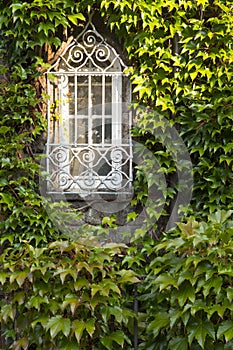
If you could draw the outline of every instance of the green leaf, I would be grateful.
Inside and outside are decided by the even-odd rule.
[[[139,283],[140,281],[136,275],[132,270],[122,270],[116,273],[122,277],[120,277],[118,278],[117,283],[121,284],[126,283]]]
[[[153,284],[159,285],[159,288],[160,292],[164,289],[171,285],[172,286],[177,288],[177,282],[176,278],[170,275],[170,274],[165,273],[160,275],[153,281]]]
[[[113,344],[113,340],[114,341],[123,348],[124,344],[124,333],[121,331],[118,331],[111,333],[111,335],[106,335],[101,338],[101,342],[106,348],[110,350],[114,348]]]
[[[82,337],[83,331],[85,330],[86,326],[85,322],[81,320],[74,320],[72,323],[72,329],[74,330],[75,336],[77,340],[77,341],[79,344]]]
[[[170,339],[169,345],[169,349],[172,350],[187,350],[188,348],[188,342],[187,338],[177,337],[176,337],[171,340]]]
[[[227,288],[227,297],[230,302],[232,302],[233,298],[233,288],[229,286]]]
[[[112,339],[108,336],[104,336],[102,337],[101,337],[100,341],[108,350],[112,350]]]
[[[46,327],[47,330],[50,330],[50,334],[52,338],[55,338],[58,333],[61,332],[62,332],[67,338],[70,332],[71,324],[71,323],[70,319],[66,318],[61,318],[63,317],[59,315],[53,317],[47,322]]]
[[[31,326],[33,330],[37,324],[37,323],[41,323],[42,327],[45,328],[47,323],[48,323],[48,316],[42,316],[38,318],[31,323]]]
[[[14,350],[21,350],[23,348],[24,350],[28,349],[28,338],[22,338],[14,342],[13,347],[14,345]]]
[[[80,303],[79,298],[77,296],[73,295],[67,295],[65,298],[65,299],[62,304],[62,308],[65,309],[69,304],[72,314],[73,316],[77,307]]]
[[[12,273],[10,277],[10,284],[11,284],[16,280],[20,288],[22,286],[24,282],[28,275],[29,271],[17,271],[13,273]]]
[[[8,132],[10,129],[10,127],[5,126],[1,126],[0,129],[0,134],[4,134]]]
[[[178,300],[181,307],[184,305],[188,298],[193,304],[195,300],[195,290],[190,283],[191,282],[185,281],[179,287],[178,296]]]
[[[119,330],[111,334],[111,339],[121,346],[123,349],[124,343],[124,332]]]
[[[170,324],[170,318],[168,313],[164,312],[158,312],[158,314],[156,314],[155,319],[149,324],[148,329],[151,332],[153,332],[155,338],[158,334],[159,334],[160,330],[166,327]]]
[[[39,311],[42,307],[43,309],[44,304],[49,304],[49,301],[47,296],[42,297],[40,296],[35,296],[37,295],[33,296],[32,297],[29,301],[27,305],[30,307],[34,307],[35,308]]]
[[[225,338],[226,342],[229,342],[233,337],[233,321],[229,320],[227,320],[222,322],[221,322],[218,328],[217,334],[217,338],[220,339],[223,335]]]
[[[207,281],[204,283],[203,288],[203,294],[205,298],[207,297],[210,292],[211,288],[214,288],[214,292],[217,294],[219,294],[220,291],[222,286],[223,280],[221,276],[216,276],[218,277],[212,277]]]
[[[0,282],[1,284],[5,284],[6,280],[9,276],[9,274],[5,272],[0,272]]]
[[[85,324],[85,327],[87,331],[90,336],[91,337],[92,337],[95,331],[95,320],[93,319],[92,320],[88,320]]]
[[[1,198],[0,203],[2,203],[7,204],[10,209],[12,207],[14,203],[14,199],[13,199],[12,195],[5,193],[0,193]]]
[[[38,27],[38,32],[44,32],[45,36],[48,36],[49,35],[49,31],[53,31],[51,32],[55,33],[55,29],[53,24],[48,22],[45,22],[47,23],[41,21]]]
[[[78,19],[79,20],[85,21],[85,18],[83,14],[79,13],[77,14],[69,15],[67,16],[69,20],[70,21],[75,25],[79,24],[78,23]]]
[[[188,331],[189,331],[188,340],[190,347],[194,339],[196,339],[198,343],[201,347],[203,349],[205,349],[205,344],[206,336],[208,335],[213,339],[215,339],[215,332],[213,324],[211,321],[205,320],[204,321],[200,319],[198,323],[198,321],[193,322],[189,328]]]

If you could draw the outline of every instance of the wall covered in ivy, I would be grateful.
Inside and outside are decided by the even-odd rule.
[[[138,323],[138,345],[141,350],[150,349],[231,349],[233,336],[232,293],[232,191],[233,181],[232,167],[233,43],[233,4],[227,0],[166,0],[162,1],[104,0],[95,1],[89,0],[37,0],[23,1],[1,0],[0,31],[0,210],[0,279],[1,287],[0,298],[1,349],[62,349],[133,349],[135,317]],[[90,11],[96,12],[100,22],[108,26],[109,40],[117,40],[121,53],[126,57],[133,90],[133,104],[144,108],[147,113],[140,113],[132,131],[134,138],[151,152],[158,162],[167,182],[164,192],[166,202],[159,222],[152,203],[148,202],[147,213],[153,224],[150,230],[139,230],[128,246],[121,244],[108,244],[102,247],[93,240],[93,231],[97,235],[110,227],[117,229],[113,218],[105,218],[101,225],[93,226],[86,224],[78,229],[88,237],[81,241],[58,229],[48,214],[47,205],[39,192],[40,158],[34,151],[34,146],[46,131],[46,91],[44,83],[44,72],[67,45],[67,40],[82,28]],[[194,180],[192,199],[184,209],[185,215],[178,227],[169,232],[164,232],[174,202],[179,190],[176,181],[177,172],[172,153],[161,139],[156,139],[156,129],[160,134],[164,124],[162,117],[177,131],[191,157]],[[136,193],[132,206],[143,206],[148,196],[143,167],[137,166],[135,178]],[[133,291],[138,284],[139,313],[133,312]],[[129,220],[135,219],[135,215],[131,213]],[[152,119],[155,112],[160,118]]]

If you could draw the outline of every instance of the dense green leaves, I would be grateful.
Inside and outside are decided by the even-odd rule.
[[[169,349],[173,350],[200,349],[233,349],[232,316],[233,309],[232,266],[232,148],[233,64],[232,53],[233,29],[232,2],[228,0],[175,0],[155,1],[108,0],[92,1],[56,0],[2,1],[0,20],[1,51],[0,82],[0,269],[1,296],[0,307],[1,328],[7,343],[1,347],[7,349],[93,349],[131,348],[130,339],[133,328],[133,285],[137,284],[140,302],[139,323],[139,340],[141,349]],[[48,53],[55,53],[62,43],[80,27],[90,9],[97,10],[118,39],[128,57],[128,68],[133,86],[134,105],[144,105],[146,109],[135,122],[133,135],[150,150],[160,166],[160,171],[165,177],[168,188],[160,190],[163,195],[159,202],[148,204],[147,219],[157,221],[157,207],[165,200],[162,218],[152,232],[157,238],[166,226],[173,201],[179,189],[175,180],[177,173],[176,153],[167,147],[168,134],[164,122],[164,116],[170,125],[175,126],[184,140],[192,159],[194,176],[194,191],[186,222],[179,224],[179,231],[171,237],[167,234],[159,245],[141,229],[136,232],[137,239],[128,247],[88,248],[76,242],[69,241],[55,229],[48,216],[38,193],[39,160],[35,154],[32,145],[46,129],[42,98],[45,86],[37,68],[48,67]],[[145,181],[145,172],[153,173],[153,162],[149,158],[147,163],[137,166],[134,186],[136,194],[131,204],[144,206],[148,198],[148,184],[156,183],[156,178],[152,176]],[[114,218],[105,218],[102,224],[115,227]],[[130,213],[127,220],[134,220],[138,214]],[[163,135],[163,139],[155,139],[156,132]],[[145,282],[139,283],[138,275],[142,275]],[[161,119],[153,118],[155,110]],[[88,231],[91,227],[85,226],[81,230]],[[199,219],[189,218],[190,214]],[[143,146],[139,152],[143,156]]]
[[[231,341],[233,336],[232,329],[232,273],[233,223],[229,218],[232,212],[220,211],[209,216],[208,222],[198,222],[192,219],[186,224],[180,224],[180,230],[175,237],[164,237],[163,241],[155,246],[154,251],[157,255],[151,262],[148,271],[148,275],[145,280],[145,295],[141,297],[143,304],[146,309],[147,321],[147,332],[153,332],[156,340],[150,340],[146,334],[144,339],[148,339],[145,343],[148,348],[159,340],[163,334],[166,339],[168,348],[173,344],[179,348],[186,333],[188,342],[184,347],[191,348],[212,349]]]
[[[128,338],[129,332],[127,328],[129,321],[133,320],[134,314],[123,302],[124,298],[123,285],[135,283],[135,274],[125,269],[119,271],[119,267],[113,265],[115,257],[120,254],[120,248],[116,245],[111,248],[88,248],[79,244],[62,241],[63,242],[53,242],[49,248],[35,248],[26,242],[21,243],[21,248],[17,256],[14,250],[6,249],[0,257],[0,264],[5,266],[4,271],[1,275],[1,285],[10,292],[7,299],[1,299],[0,320],[6,330],[9,326],[13,329],[16,321],[18,334],[23,335],[29,344],[32,339],[38,341],[42,349],[53,342],[59,343],[59,339],[67,338],[67,343],[77,341],[81,349],[85,349],[88,344],[99,344],[99,349],[109,348],[109,344],[115,342],[122,348],[126,342],[130,342]],[[64,283],[64,271],[66,271],[66,278]],[[85,269],[80,267],[85,265]]]

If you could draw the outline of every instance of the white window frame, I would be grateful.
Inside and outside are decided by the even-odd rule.
[[[114,48],[107,44],[96,30],[92,23],[88,22],[87,26],[77,39],[72,42],[60,58],[48,71],[47,87],[50,98],[48,102],[48,127],[47,152],[48,192],[64,192],[84,194],[96,192],[102,193],[131,191],[132,175],[132,142],[129,134],[127,143],[123,143],[122,134],[123,113],[122,84],[124,64]],[[108,175],[93,175],[93,162],[89,163],[90,176],[86,173],[82,176],[71,176],[71,158],[78,159],[82,163],[81,159],[82,153],[86,150],[86,157],[91,156],[94,152],[98,152],[97,161],[99,156],[103,160],[112,164]],[[79,77],[86,77],[88,81],[88,109],[87,114],[77,114],[77,92],[78,86],[77,81]],[[101,77],[102,92],[101,96],[101,114],[93,114],[92,97],[92,81],[94,77]],[[77,124],[79,119],[87,119],[88,127],[88,141],[85,145],[77,143]],[[111,115],[105,115],[105,87],[106,77],[111,77]],[[92,131],[93,132],[94,119],[102,119],[102,140],[98,143],[93,143]],[[74,77],[74,114],[70,114],[69,87],[69,77]],[[111,143],[105,142],[105,121],[111,118]],[[54,124],[59,124],[56,128],[52,127],[53,120],[50,106],[54,106],[54,99],[58,102],[57,109],[58,117]],[[128,110],[128,129],[131,129],[131,116]],[[70,130],[70,119],[74,121],[74,130]],[[73,133],[75,142],[71,142],[70,137]],[[80,54],[88,56],[81,61]],[[99,50],[100,56],[99,62],[96,58]],[[56,80],[57,88],[53,86],[53,80]],[[128,168],[127,172],[123,169],[126,164]],[[59,79],[63,80],[62,84],[57,83]],[[103,57],[108,54],[108,61]],[[107,158],[111,155],[111,160]]]

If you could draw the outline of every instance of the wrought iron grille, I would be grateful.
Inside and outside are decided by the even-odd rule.
[[[102,193],[131,192],[132,174],[132,147],[130,134],[131,118],[129,107],[131,91],[129,79],[122,73],[125,66],[122,60],[113,47],[108,44],[96,30],[93,24],[89,21],[83,32],[71,43],[57,61],[49,70],[47,74],[48,93],[50,97],[48,109],[47,171],[48,175],[47,182],[47,192],[60,192],[85,194]]]

